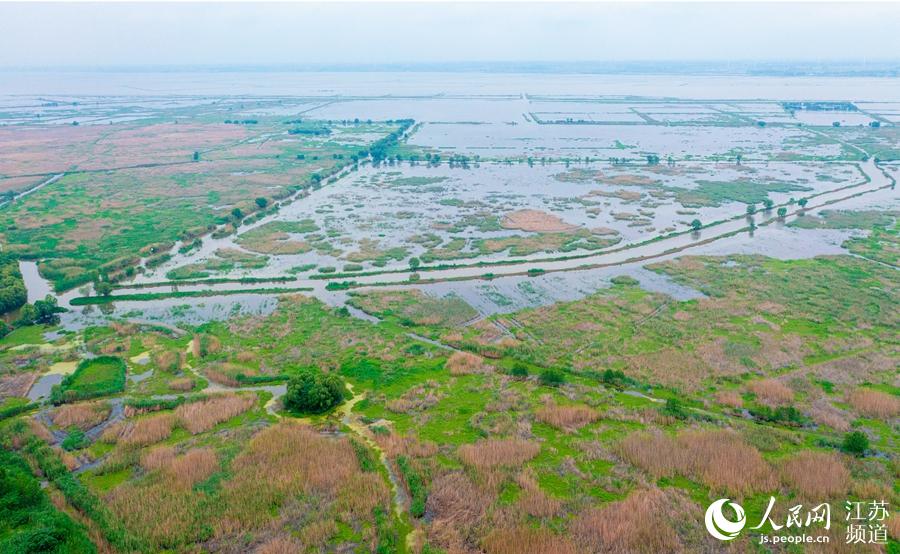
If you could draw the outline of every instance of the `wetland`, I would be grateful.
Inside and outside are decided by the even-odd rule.
[[[78,552],[568,552],[713,551],[721,546],[703,531],[703,509],[719,496],[739,499],[751,520],[760,520],[767,499],[897,502],[900,295],[897,178],[900,174],[900,99],[895,78],[640,76],[348,72],[186,75],[113,72],[96,76],[70,74],[63,85],[40,74],[0,75],[0,212],[0,272],[5,312],[0,320],[0,440],[9,474],[43,482],[47,510],[68,530],[62,551]],[[25,533],[0,527],[0,546],[18,545]],[[839,517],[824,533],[842,540],[847,524]],[[889,552],[900,538],[893,523],[886,530]],[[735,548],[754,549],[756,536],[742,535]]]

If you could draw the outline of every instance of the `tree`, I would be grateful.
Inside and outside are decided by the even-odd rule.
[[[802,208],[803,208],[807,205],[808,201],[808,199],[806,198],[801,198],[798,202],[799,206]]]
[[[198,151],[194,151],[193,154],[193,161],[199,161],[200,157],[200,152]]]
[[[747,215],[751,215],[755,214],[757,209],[755,205],[751,203],[747,205],[746,211]]]
[[[261,209],[265,209],[268,204],[268,200],[266,198],[262,197],[257,197],[255,200],[256,205]]]
[[[409,266],[412,270],[415,270],[420,267],[421,263],[421,261],[416,257],[411,257],[408,262]]]
[[[763,200],[763,204],[764,204],[766,210],[771,210],[774,205],[774,201],[769,198],[767,198]]]
[[[699,219],[695,219],[690,223],[691,227],[694,231],[698,231],[702,228],[702,224],[700,220]]]
[[[284,397],[284,404],[287,409],[303,413],[324,413],[344,401],[345,386],[342,380],[337,375],[330,373],[326,374],[314,369],[306,369],[296,376],[292,377],[287,386],[287,390]]]
[[[0,314],[12,311],[26,304],[27,300],[27,292],[19,267],[18,261],[10,255],[0,252]]]
[[[35,323],[37,317],[37,313],[33,304],[24,304],[19,312],[19,317],[13,324],[14,327],[20,327],[32,325]]]
[[[236,207],[231,211],[231,215],[232,215],[234,219],[239,220],[243,219],[244,215],[241,209],[237,207]]]
[[[777,211],[777,213],[778,217],[784,219],[782,218],[786,217],[788,211],[786,207],[780,207]]]
[[[564,375],[560,371],[553,369],[545,369],[540,373],[539,377],[540,383],[546,386],[557,387],[564,383]]]
[[[47,294],[44,300],[39,300],[34,302],[34,307],[36,312],[35,323],[47,325],[56,324],[59,320],[57,313],[64,311],[63,309],[59,308],[57,299],[54,296]]]
[[[19,315],[19,319],[14,322],[14,327],[19,327],[37,324],[50,325],[58,323],[59,319],[57,314],[66,310],[58,307],[58,302],[56,298],[48,294],[44,300],[35,301],[34,304],[25,304],[21,309]]]
[[[518,362],[514,364],[509,373],[512,377],[523,379],[528,377],[529,373],[527,366]]]
[[[680,399],[672,397],[666,400],[665,405],[662,410],[662,413],[680,420],[688,419],[689,414]]]
[[[853,431],[846,434],[843,440],[842,447],[844,451],[857,456],[863,456],[869,448],[869,440],[866,434],[860,431]]]
[[[98,281],[94,283],[94,289],[96,293],[101,296],[108,296],[112,293],[113,289],[113,285],[107,281]]]

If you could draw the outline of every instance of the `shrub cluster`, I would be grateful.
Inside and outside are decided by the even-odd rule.
[[[314,369],[305,369],[298,375],[290,379],[287,386],[287,391],[284,397],[284,406],[289,410],[302,413],[323,413],[343,402],[346,389],[340,377],[334,374],[326,374]]]

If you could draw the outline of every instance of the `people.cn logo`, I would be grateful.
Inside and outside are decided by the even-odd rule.
[[[708,532],[714,537],[720,540],[725,541],[731,540],[737,537],[746,524],[746,518],[744,510],[739,504],[730,501],[730,499],[724,498],[716,501],[711,504],[706,511],[705,516],[705,525]],[[732,521],[725,516],[723,509],[727,503],[735,514],[736,520]]]

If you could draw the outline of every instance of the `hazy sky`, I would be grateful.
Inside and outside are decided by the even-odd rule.
[[[631,3],[622,4],[506,3],[482,4],[404,3],[224,4],[0,3],[0,67],[139,65],[434,62],[503,60],[514,61],[759,60],[883,60],[900,58],[900,4],[828,3],[777,4]]]

